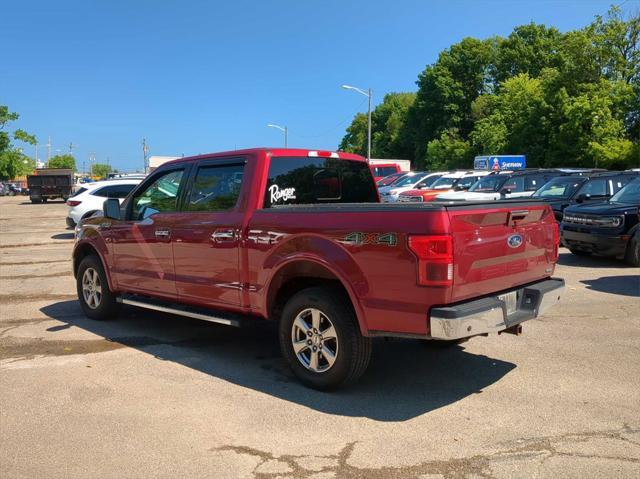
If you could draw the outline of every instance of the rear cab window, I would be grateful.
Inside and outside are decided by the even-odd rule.
[[[329,203],[378,203],[378,198],[377,190],[367,162],[332,158],[304,157],[273,157],[270,161],[268,177],[264,198],[263,208],[268,208],[283,205]]]

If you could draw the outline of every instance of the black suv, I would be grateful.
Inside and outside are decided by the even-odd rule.
[[[562,221],[563,213],[566,207],[570,205],[605,201],[622,189],[627,184],[638,176],[640,172],[631,171],[623,172],[609,172],[591,173],[580,175],[563,176],[552,179],[535,192],[532,197],[546,200],[553,209],[555,217],[558,222]]]
[[[562,244],[567,247],[575,254],[594,254],[624,258],[629,264],[640,267],[640,177],[629,183],[622,189],[605,202],[570,206],[565,209],[563,219],[560,227]]]

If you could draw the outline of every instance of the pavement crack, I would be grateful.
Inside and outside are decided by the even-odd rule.
[[[310,455],[279,455],[246,446],[227,445],[210,449],[214,451],[231,451],[237,454],[245,454],[260,459],[253,471],[254,479],[295,478],[305,479],[322,472],[333,473],[337,479],[381,479],[400,478],[415,479],[429,474],[440,475],[445,478],[476,477],[489,478],[493,477],[491,463],[508,460],[522,460],[539,458],[541,464],[554,457],[571,457],[585,459],[598,459],[629,462],[640,465],[640,459],[629,457],[622,457],[609,454],[588,454],[576,451],[567,451],[559,450],[559,446],[583,443],[593,439],[613,439],[637,445],[635,441],[625,438],[623,434],[640,433],[640,428],[631,427],[625,424],[622,428],[611,430],[563,434],[558,436],[539,437],[502,443],[504,449],[488,454],[479,454],[468,457],[426,461],[417,464],[405,466],[359,467],[352,465],[349,461],[358,442],[349,442],[336,454],[320,456],[312,456],[334,464],[313,468],[305,467],[301,462]],[[281,463],[288,468],[289,473],[281,470],[265,472],[260,470],[273,461]]]

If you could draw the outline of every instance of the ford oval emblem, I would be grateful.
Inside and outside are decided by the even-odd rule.
[[[523,237],[519,234],[516,234],[509,236],[507,240],[508,246],[511,248],[517,248],[522,245],[523,241]]]

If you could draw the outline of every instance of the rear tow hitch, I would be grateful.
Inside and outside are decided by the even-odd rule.
[[[521,324],[517,324],[517,325],[512,326],[504,330],[499,332],[498,334],[506,333],[511,334],[518,336],[522,334],[523,330],[523,328]]]

